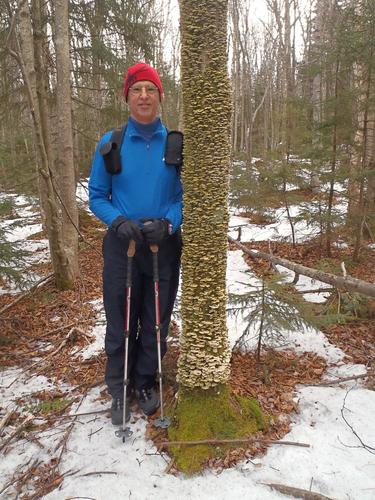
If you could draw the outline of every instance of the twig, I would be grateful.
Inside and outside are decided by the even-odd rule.
[[[354,428],[347,420],[344,414],[344,410],[347,409],[345,405],[346,399],[349,393],[352,389],[352,388],[347,391],[347,392],[344,398],[343,405],[341,409],[341,415],[343,419],[346,424],[357,438],[361,444],[363,448],[372,454],[375,454],[375,448],[364,443],[363,441]],[[351,446],[345,445],[343,445],[349,447]]]
[[[50,335],[57,333],[60,331],[73,327],[75,324],[75,322],[73,322],[55,329],[49,331],[44,333],[43,334],[38,336],[38,340],[42,338],[47,337]]]
[[[277,271],[276,265],[271,261],[269,261],[269,268],[275,271]],[[269,255],[270,254],[273,258],[273,253],[271,245],[271,240],[268,240]]]
[[[99,432],[103,429],[103,426],[101,427],[95,431],[90,433],[89,435],[89,439],[90,438],[94,435]]]
[[[65,452],[68,440],[70,436],[74,426],[76,418],[69,426],[64,434],[62,438],[54,449],[55,453],[61,445],[61,450],[51,470],[55,475],[55,473],[59,474],[58,469],[64,452]],[[34,499],[41,498],[38,490],[35,495],[30,498]],[[79,408],[87,394],[84,394],[79,402],[78,407]],[[63,480],[63,476],[59,475],[61,480],[59,483],[60,485]],[[53,489],[56,487],[54,485]]]
[[[99,410],[88,412],[80,413],[65,415],[50,417],[47,419],[53,421],[57,420],[64,419],[74,418],[82,416],[88,416],[98,414],[108,413],[110,410],[108,407],[107,409]]]
[[[26,434],[25,437],[25,439],[29,442],[31,442],[35,444],[41,449],[45,449],[45,447],[36,436],[30,436]]]
[[[333,384],[338,384],[342,382],[360,379],[369,377],[368,376],[367,372],[366,374],[357,375],[348,377],[341,378],[323,382],[318,384],[312,384],[315,386],[329,386]]]
[[[103,474],[110,475],[117,475],[118,473],[114,471],[94,471],[90,472],[76,476],[77,477],[84,477],[94,475],[99,475]]]
[[[261,483],[274,489],[286,495],[292,496],[296,498],[307,500],[332,500],[331,498],[321,494],[303,489],[293,487],[276,483]]]
[[[0,423],[0,432],[1,434],[1,430],[6,426],[14,412],[13,408],[12,410],[10,410],[5,414]]]
[[[39,459],[36,459],[26,471],[21,475],[15,478],[13,477],[11,481],[6,484],[0,491],[0,495],[15,483],[20,481],[29,475],[32,470],[38,466],[41,462]],[[29,462],[25,465],[27,466],[30,461],[29,459]]]
[[[96,499],[92,497],[87,497],[75,496],[73,497],[67,497],[66,500],[85,499],[83,500],[96,500]]]
[[[15,300],[3,307],[0,311],[0,315],[1,315],[6,311],[15,305],[19,302],[29,294],[33,292],[40,284],[50,282],[54,276],[53,272],[52,274],[49,275],[43,278],[36,283],[28,290],[18,296]]]
[[[314,289],[302,290],[304,289],[297,290],[296,288],[295,292],[301,294],[313,293],[332,292],[336,290],[333,288],[319,288],[318,289]]]
[[[155,442],[156,446],[168,447],[173,446],[183,445],[192,446],[208,444],[211,445],[242,444],[246,444],[257,443],[266,444],[287,445],[303,447],[310,447],[310,444],[288,441],[276,441],[272,440],[260,439],[248,438],[250,439],[210,439],[206,440],[184,441],[165,441]]]
[[[10,441],[24,429],[27,425],[29,423],[34,419],[34,415],[28,415],[25,419],[3,442],[0,446],[0,451],[6,446],[8,445]]]
[[[71,338],[76,329],[74,327],[72,328],[71,328],[65,338],[57,348],[51,352],[47,354],[48,355],[43,358],[43,361],[45,361],[59,352],[67,343]]]
[[[61,445],[62,448],[59,457],[54,467],[56,469],[58,466],[61,460],[62,455],[66,448],[67,442],[73,429],[76,419],[76,417],[74,420],[69,426],[67,430],[62,438],[56,446],[54,450],[56,452]],[[86,395],[83,395],[79,404],[78,407],[81,405]]]
[[[168,474],[171,470],[175,463],[175,458],[173,458],[169,463],[165,470],[165,473]]]
[[[68,333],[65,338],[61,343],[58,348],[47,354],[43,359],[44,360],[38,360],[33,363],[28,367],[7,386],[7,388],[9,388],[23,375],[29,371],[34,367],[39,364],[43,361],[44,362],[56,354],[65,346],[75,330],[80,331],[82,334],[82,330],[78,329],[77,327],[73,327]],[[36,371],[37,376],[42,370],[43,372],[43,367],[40,368],[40,369]]]

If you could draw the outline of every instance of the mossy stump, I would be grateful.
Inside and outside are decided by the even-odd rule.
[[[178,402],[173,419],[173,426],[169,428],[168,433],[170,441],[189,441],[239,439],[246,439],[259,430],[266,428],[267,424],[267,418],[262,412],[257,401],[251,398],[231,395],[228,386],[221,385],[208,390],[196,389],[180,389]],[[190,475],[200,471],[209,459],[222,456],[234,445],[203,445],[181,445],[171,446],[170,450],[175,462],[176,467],[183,472]]]

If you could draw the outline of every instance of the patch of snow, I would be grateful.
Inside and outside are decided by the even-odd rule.
[[[347,498],[369,500],[374,498],[375,486],[375,457],[360,447],[360,443],[341,416],[341,412],[346,396],[344,415],[366,444],[375,448],[375,423],[368,418],[375,413],[375,392],[360,388],[348,392],[341,388],[305,387],[298,392],[300,414],[296,416],[291,432],[283,439],[311,444],[309,448],[271,446],[262,462],[262,467],[252,470],[252,478],[258,481],[281,483],[308,490],[312,489],[330,497],[342,499]]]
[[[304,329],[300,331],[287,331],[283,334],[284,340],[283,349],[292,349],[296,352],[302,354],[305,352],[312,352],[324,358],[330,363],[336,363],[345,357],[345,353],[340,349],[331,344],[323,333],[316,329],[306,325]]]
[[[26,239],[30,236],[39,232],[42,230],[42,224],[31,224],[24,226],[20,226],[9,228],[7,235],[7,241],[14,242]],[[16,223],[17,219],[12,221]]]
[[[90,333],[90,336],[94,339],[91,343],[82,350],[76,353],[83,359],[88,359],[98,354],[103,351],[104,347],[104,342],[106,327],[105,314],[102,300],[96,300],[91,302],[94,306],[94,308],[97,312],[96,324]]]
[[[0,386],[1,404],[2,408],[8,410],[16,407],[16,400],[21,397],[24,397],[38,391],[45,390],[52,390],[55,386],[50,380],[43,376],[30,376],[28,372],[20,369],[8,369],[0,371]]]
[[[243,497],[256,500],[281,499],[285,496],[267,487],[265,483],[277,483],[314,491],[337,499],[352,498],[372,500],[375,487],[375,461],[370,453],[362,448],[357,438],[342,418],[341,411],[367,446],[375,447],[375,425],[369,417],[375,413],[375,392],[359,388],[349,391],[340,388],[322,387],[304,387],[298,390],[299,412],[293,419],[291,430],[282,440],[308,444],[310,447],[271,445],[264,456],[251,460],[246,460],[223,472],[207,471],[190,478],[183,475],[174,476],[165,473],[169,458],[158,453],[152,442],[144,439],[146,422],[138,413],[133,413],[130,425],[133,434],[124,444],[114,433],[115,429],[105,413],[77,417],[61,462],[61,474],[67,473],[60,487],[44,496],[44,500],[58,500],[71,497],[88,497],[104,500],[109,496],[113,499],[129,498],[138,500],[149,499],[213,499],[226,500]],[[57,424],[39,439],[47,449],[41,450],[29,442],[21,441],[8,454],[1,464],[1,483],[5,484],[12,476],[16,466],[29,457],[37,457],[46,461],[50,459],[46,450],[51,449],[62,435],[63,425]],[[71,414],[105,409],[109,405],[99,400],[100,388],[94,388],[80,406],[74,408]]]
[[[245,242],[271,240],[275,240],[292,241],[292,233],[290,224],[288,220],[285,208],[281,208],[275,211],[274,216],[276,222],[261,227],[257,225],[249,223],[247,218],[232,215],[229,226],[229,235],[235,238],[238,236],[238,227],[241,226],[241,241]],[[294,222],[295,237],[297,242],[301,242],[318,234],[319,228],[317,224],[308,223],[306,220]],[[299,216],[301,209],[298,205],[289,207],[290,215],[293,218]]]
[[[350,377],[362,375],[367,375],[367,369],[365,365],[361,364],[353,364],[337,363],[336,365],[332,365],[328,367],[324,375],[323,380],[326,381],[331,381],[337,379],[345,378]],[[359,379],[349,381],[341,382],[340,385],[344,384],[348,387],[362,385],[364,382]]]

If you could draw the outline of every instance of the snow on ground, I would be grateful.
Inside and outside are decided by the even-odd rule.
[[[60,487],[45,496],[44,500],[58,500],[71,498],[151,500],[200,499],[229,500],[240,497],[262,500],[288,498],[270,488],[265,483],[276,483],[314,491],[341,500],[375,500],[375,392],[365,389],[359,381],[350,381],[333,387],[303,386],[298,388],[296,398],[299,411],[293,418],[290,433],[282,439],[307,443],[310,447],[271,445],[263,457],[241,462],[231,469],[221,471],[207,471],[189,479],[182,475],[174,476],[165,472],[169,458],[159,454],[151,442],[145,439],[146,421],[142,415],[133,412],[130,426],[134,433],[125,444],[117,437],[106,413],[76,417],[60,466],[64,479]],[[366,366],[344,364],[344,353],[329,342],[320,331],[306,327],[301,330],[284,332],[284,348],[293,348],[300,352],[309,351],[324,357],[329,365],[324,378],[329,380],[366,373]],[[0,458],[0,492],[11,478],[16,468],[30,460],[38,459],[48,462],[70,422],[61,421],[37,437],[43,448],[34,443],[23,439],[16,442],[7,454]],[[20,370],[12,368],[0,371],[1,416],[16,405],[19,397],[31,401],[33,393],[42,389],[69,391],[68,387],[43,377],[25,377]],[[228,252],[228,293],[241,294],[251,285],[259,285],[259,280],[248,271],[240,251]],[[91,333],[94,342],[75,355],[87,359],[102,349],[105,327],[102,303],[99,299],[94,305],[98,312],[98,321]],[[104,409],[108,404],[98,398],[103,387],[96,387],[71,409],[72,414]],[[238,339],[246,326],[245,316],[228,314],[228,326],[231,346]],[[265,238],[259,234],[260,229],[247,223],[246,219],[232,217],[230,226],[245,225],[248,240]],[[10,487],[1,493],[1,498],[8,499],[18,498],[15,491]],[[24,404],[17,409],[25,415],[33,409]],[[288,232],[281,222],[277,228],[279,233]],[[263,230],[271,237],[274,230],[268,227]],[[368,446],[367,451],[361,444],[360,439]],[[310,287],[311,282],[300,285]],[[252,326],[256,336],[256,324]]]
[[[283,239],[291,242],[291,228],[287,219],[285,209],[278,209],[276,212],[276,219],[278,222],[260,227],[249,223],[247,218],[235,215],[231,215],[229,227],[229,235],[236,240],[240,228],[241,235],[241,242],[261,241]],[[301,275],[295,287],[299,291],[307,290],[311,293],[302,294],[305,300],[316,303],[325,302],[328,296],[326,292],[310,292],[312,290],[325,289],[330,287],[326,283]],[[295,224],[296,234],[296,241],[301,242],[316,234],[316,228],[310,227],[303,220]],[[282,266],[277,265],[277,269],[287,278],[286,282],[292,282],[295,276],[294,272]],[[298,215],[299,207],[290,207],[293,216]]]
[[[77,199],[81,206],[85,209],[91,214],[91,213],[88,207],[88,179],[82,179],[78,185],[77,184],[76,195]]]
[[[330,286],[328,284],[301,274],[295,287],[299,291],[308,290],[310,293],[303,294],[304,299],[316,303],[321,302],[325,302],[329,296],[330,292],[311,292],[313,290],[330,289]],[[285,282],[291,283],[295,277],[295,273],[288,269],[283,266],[277,265],[276,267],[279,273],[282,273],[286,279],[285,278]]]
[[[105,331],[106,326],[105,323],[105,316],[103,304],[102,300],[96,300],[91,302],[91,303],[98,314],[97,316],[96,325],[91,335],[94,340],[82,350],[77,353],[83,359],[88,359],[93,356],[99,353],[102,349],[104,345]]]
[[[241,227],[241,242],[272,240],[277,240],[292,241],[291,228],[285,208],[280,208],[274,211],[274,218],[275,222],[262,226],[249,223],[248,219],[237,215],[232,215],[230,222],[230,230],[229,235],[236,239],[238,232],[238,227]],[[319,235],[319,228],[317,224],[312,224],[304,220],[294,222],[294,228],[296,236],[296,242],[302,242],[313,236]],[[301,210],[299,206],[289,206],[290,217],[295,218],[299,216]]]

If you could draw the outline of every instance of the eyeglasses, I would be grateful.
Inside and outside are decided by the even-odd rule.
[[[154,86],[146,85],[148,86],[140,85],[134,85],[129,89],[129,93],[130,93],[135,96],[137,96],[141,95],[143,90],[145,90],[146,94],[151,95],[156,95],[158,91],[158,88]]]

